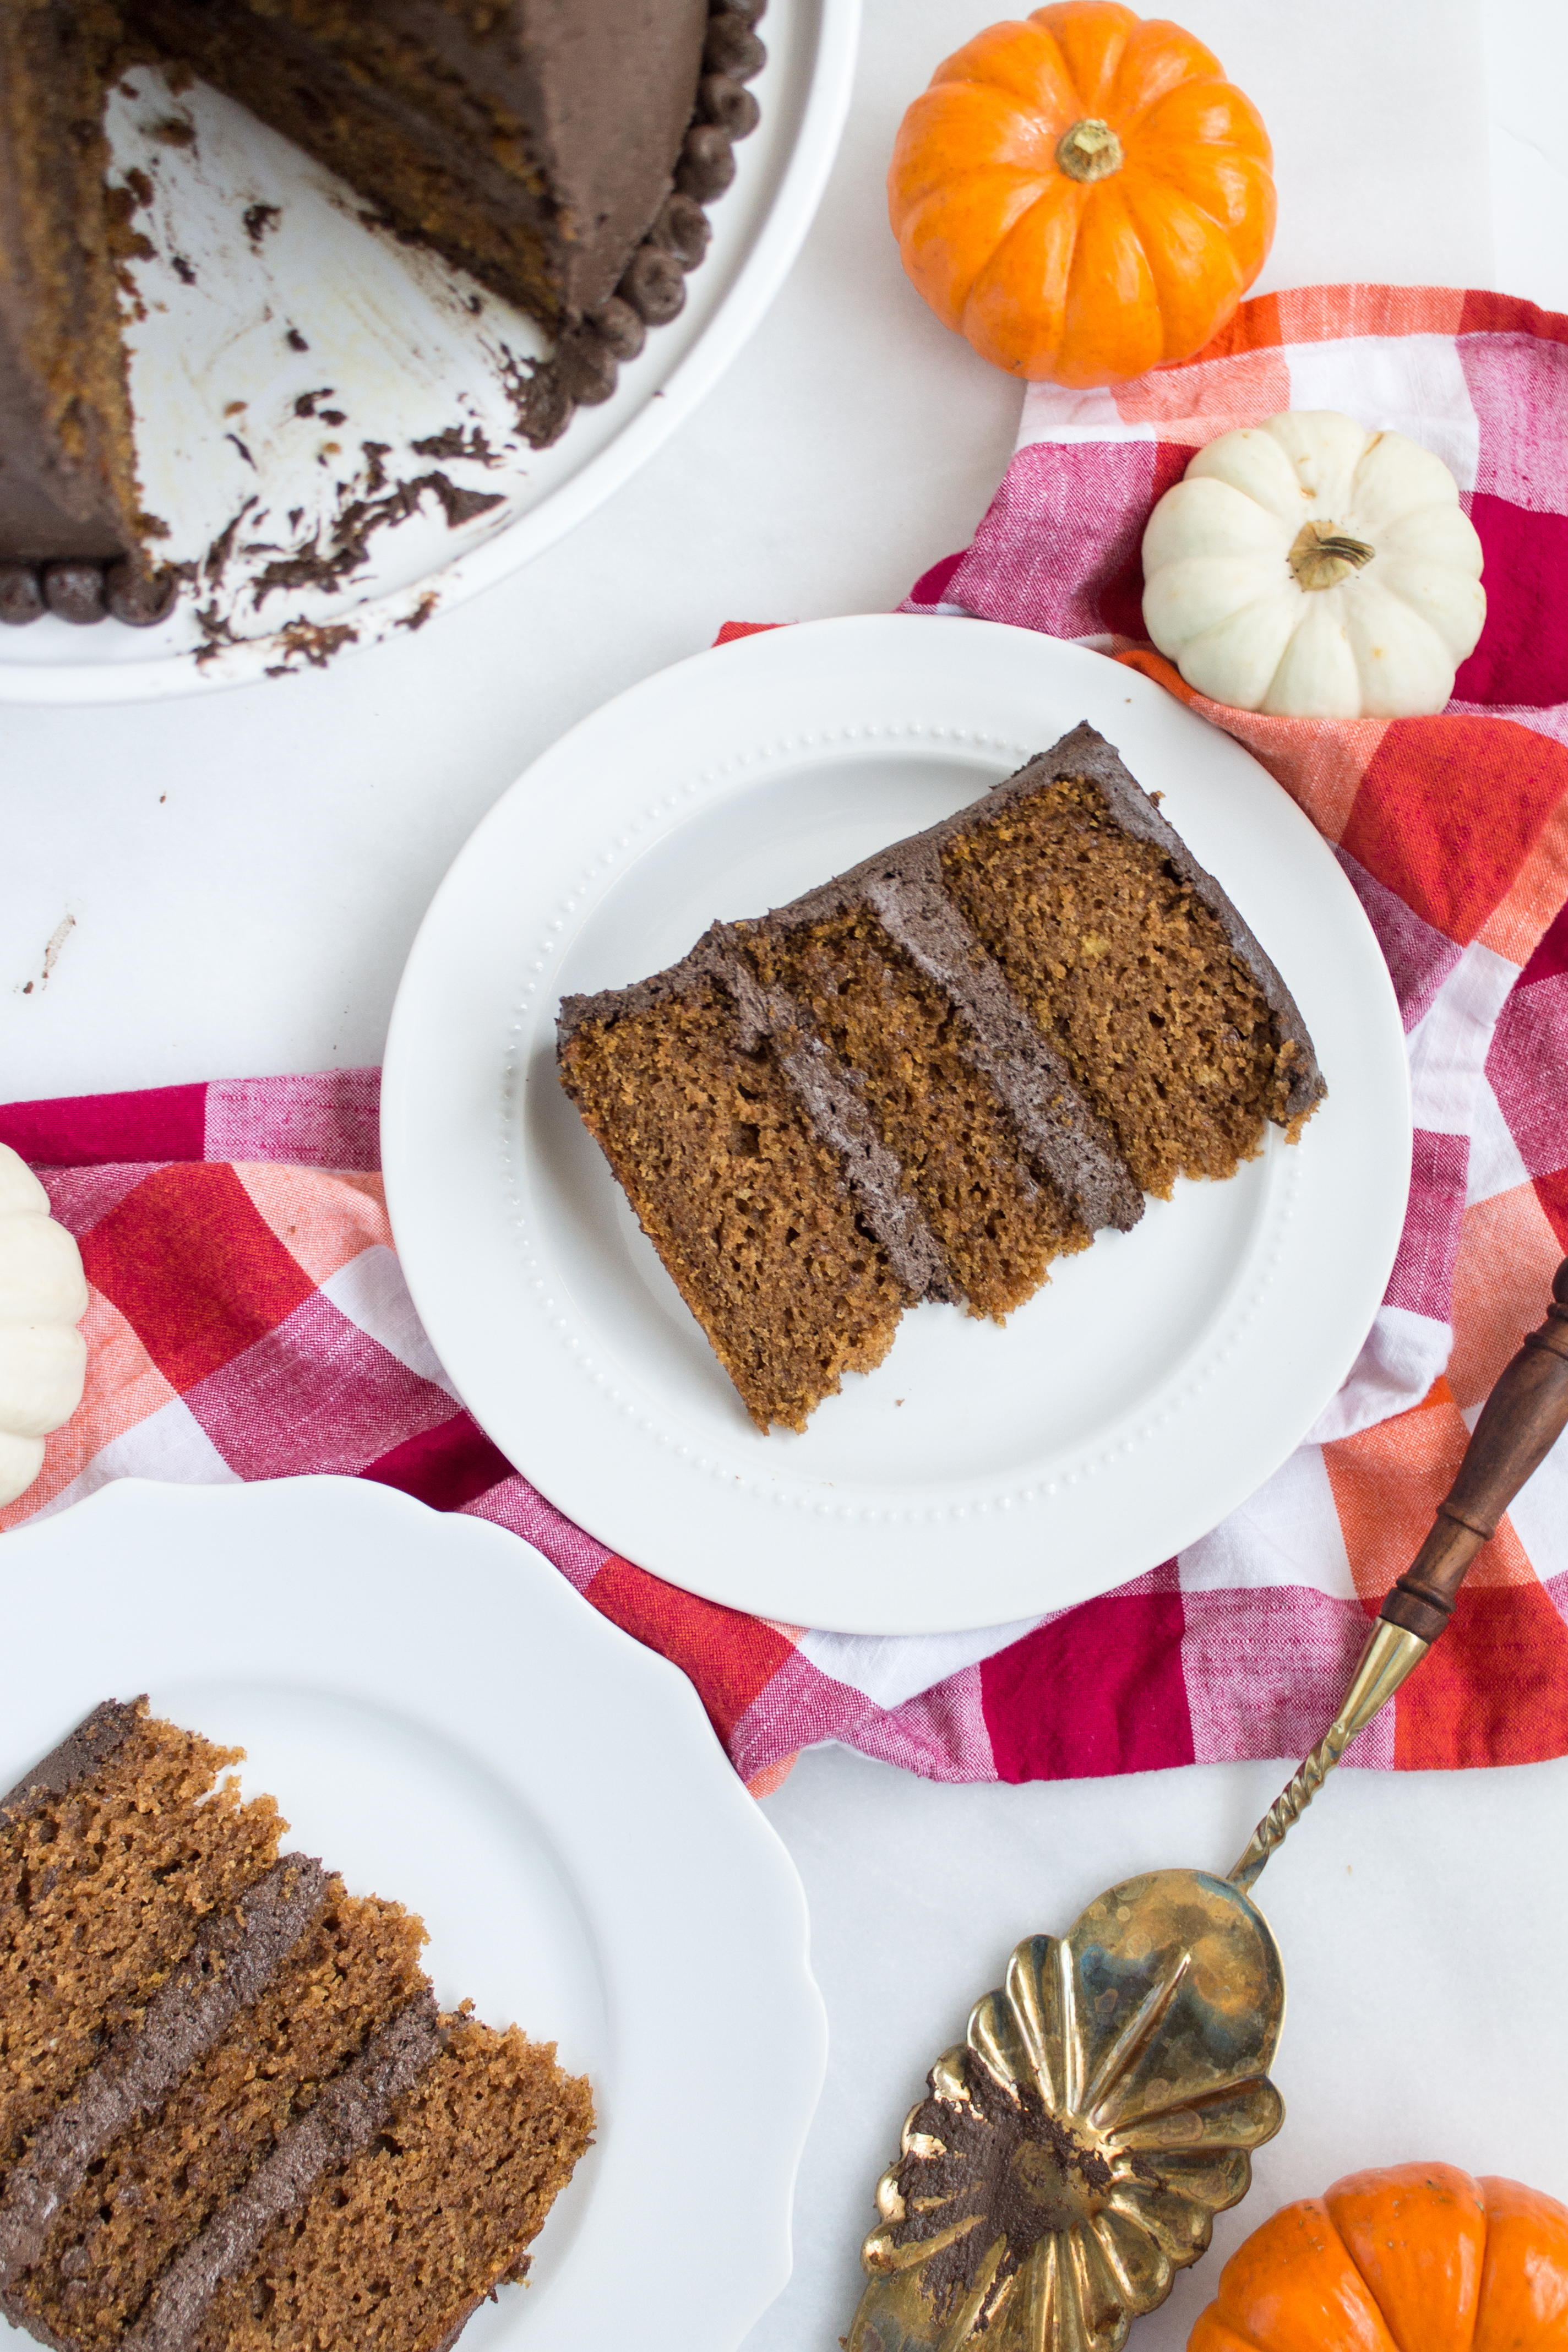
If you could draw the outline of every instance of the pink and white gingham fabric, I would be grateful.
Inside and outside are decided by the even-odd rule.
[[[375,1072],[245,1081],[0,1108],[0,1134],[35,1165],[82,1249],[90,1284],[89,1390],[77,1417],[50,1442],[42,1479],[0,1521],[13,1526],[125,1474],[205,1482],[328,1471],[373,1478],[525,1534],[595,1606],[687,1670],[739,1769],[759,1791],[775,1783],[802,1746],[830,1737],[935,1779],[1053,1778],[1300,1752],[1321,1733],[1384,1592],[1417,1547],[1493,1379],[1542,1312],[1568,1232],[1568,320],[1485,293],[1341,287],[1261,299],[1197,360],[1110,394],[1030,389],[1017,453],[972,547],[925,575],[909,607],[1004,620],[1087,641],[1146,670],[1249,746],[1333,843],[1386,954],[1405,1018],[1417,1114],[1415,1167],[1404,1239],[1386,1297],[1350,1381],[1291,1461],[1219,1529],[1111,1594],[1029,1624],[945,1638],[858,1638],[773,1624],[697,1600],[607,1551],[510,1466],[465,1413],[415,1318],[393,1250],[378,1177]],[[1152,504],[1208,438],[1286,407],[1334,407],[1425,442],[1453,467],[1486,551],[1489,624],[1446,714],[1348,726],[1249,718],[1195,698],[1141,641],[1137,550]],[[1568,1444],[1540,1470],[1474,1568],[1448,1636],[1356,1751],[1372,1767],[1489,1764],[1568,1753]]]

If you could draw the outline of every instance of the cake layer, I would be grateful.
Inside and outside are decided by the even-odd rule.
[[[372,1898],[349,1898],[336,1879],[321,1888],[325,1909],[258,1996],[177,2082],[154,2114],[142,2116],[102,2149],[89,2177],[59,2205],[43,2252],[16,2290],[16,2315],[79,2345],[108,2348],[139,2313],[158,2279],[315,2100],[321,2084],[343,2072],[363,2046],[422,1991],[422,1923],[395,1905]]]
[[[563,1050],[562,1077],[691,1311],[697,1316],[755,1422],[800,1428],[819,1398],[836,1391],[844,1370],[869,1369],[888,1351],[904,1306],[924,1287],[924,1276],[900,1279],[887,1243],[877,1238],[841,1176],[846,1154],[816,1130],[790,1076],[728,991],[697,957],[665,994],[609,1019],[595,1019],[588,999]]]
[[[63,2205],[76,2196],[114,2140],[145,2115],[157,2110],[181,2078],[215,2046],[240,2011],[268,1988],[313,1922],[325,1897],[325,1879],[318,1862],[290,1853],[247,1887],[236,1906],[204,1922],[190,1953],[157,1985],[142,2013],[121,2025],[69,2098],[53,2111],[8,2172],[0,2205],[0,2305],[12,2312],[26,2274],[40,2262]]]
[[[532,2043],[515,2027],[500,2033],[462,2015],[443,2019],[444,2047],[342,2169],[321,2179],[308,2203],[272,2226],[243,2269],[216,2284],[200,2319],[183,2330],[130,2339],[140,2352],[314,2352],[323,2345],[352,2345],[382,2352],[440,2352],[495,2288],[527,2273],[529,2246],[589,2142],[595,2118],[588,2084],[555,2065],[553,2046]]]
[[[323,2087],[318,2098],[160,2279],[142,2315],[120,2340],[133,2352],[186,2352],[203,2332],[216,2295],[225,2284],[244,2276],[276,2224],[292,2221],[324,2183],[331,2203],[341,2195],[340,2171],[354,2156],[372,2147],[398,2101],[435,2059],[442,2039],[434,1998],[427,1987],[363,2045],[348,2067]],[[340,2273],[321,2284],[325,2300],[342,2315],[345,2302],[351,2309],[359,2282]],[[341,2321],[317,2339],[325,2344],[352,2340]],[[389,2297],[402,2283],[387,2279]]]
[[[135,1706],[101,1709],[81,1736],[66,1742],[0,1804],[0,2188],[6,2187],[26,2141],[98,2061],[107,2040],[135,2022],[161,1983],[191,1949],[206,1917],[226,1908],[275,1864],[281,1822],[268,1797],[242,1803],[233,1785],[218,1778],[238,1753],[147,1717]]]
[[[1087,1246],[1090,1237],[1050,1179],[1030,1175],[1013,1118],[975,1057],[973,1033],[965,1016],[899,947],[863,900],[824,920],[789,927],[763,927],[742,936],[764,983],[782,987],[808,1010],[818,1034],[859,1082],[868,1116],[916,1194],[971,1312],[1001,1319],[1038,1288],[1054,1256]]]
[[[136,546],[138,499],[104,186],[108,151],[100,129],[104,84],[119,26],[107,0],[9,0],[0,10],[0,555],[32,562],[72,558],[111,559]]]
[[[1177,1175],[1225,1179],[1258,1150],[1268,1120],[1289,1129],[1313,1108],[1322,1091],[1303,1024],[1278,974],[1236,910],[1093,730],[1080,729],[984,802],[972,821],[943,829],[942,872],[953,898],[1114,1136],[1137,1183],[1167,1198]]]

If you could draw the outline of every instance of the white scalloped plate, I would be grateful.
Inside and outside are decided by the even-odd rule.
[[[323,1856],[355,1893],[376,1891],[418,1910],[431,1936],[425,1960],[445,2005],[471,1996],[481,2017],[557,2042],[562,2063],[591,2077],[597,2137],[537,2240],[530,2283],[481,2310],[462,2335],[463,2352],[583,2352],[586,2346],[636,2343],[645,2352],[732,2352],[789,2275],[793,2180],[826,2068],[826,2016],[808,1967],[805,1896],[785,1850],[732,1771],[685,1675],[600,1617],[530,1545],[481,1519],[436,1513],[376,1483],[324,1477],[203,1489],[124,1480],[65,1512],[0,1537],[0,1597],[13,1675],[0,1735],[1,1791],[103,1698],[148,1693],[155,1710],[247,1751],[244,1787],[275,1794],[299,1847]],[[31,2342],[0,2319],[0,2342]]]
[[[1076,1601],[1152,1567],[1215,1525],[1279,1465],[1349,1370],[1380,1300],[1403,1223],[1410,1158],[1410,1094],[1400,1019],[1383,956],[1330,847],[1251,756],[1144,678],[1085,650],[1000,625],[887,615],[787,627],[705,654],[640,684],[571,730],[501,799],[458,856],[424,921],[399,989],[386,1055],[382,1135],[392,1220],[414,1298],[444,1365],[497,1444],[563,1510],[644,1568],[714,1600],[801,1624],[858,1632],[937,1632],[1004,1622]],[[1254,927],[1296,994],[1316,1041],[1331,1095],[1294,1150],[1271,1130],[1264,1152],[1227,1184],[1183,1183],[1130,1234],[1104,1234],[1002,1328],[939,1305],[907,1313],[889,1357],[819,1408],[805,1435],[756,1433],[556,1081],[553,1018],[563,993],[630,982],[677,958],[714,917],[755,914],[968,802],[1086,716],[1113,742]]]
[[[763,111],[757,131],[737,146],[737,180],[710,208],[712,240],[678,320],[654,331],[606,404],[580,411],[556,446],[537,453],[518,439],[505,382],[510,362],[546,348],[533,324],[439,260],[365,226],[353,191],[247,111],[199,81],[174,97],[155,67],[139,66],[111,92],[108,119],[118,176],[143,170],[154,196],[133,224],[152,239],[153,257],[131,263],[141,311],[126,327],[143,502],[170,527],[164,556],[199,562],[247,499],[253,501],[221,577],[188,593],[159,628],[74,627],[49,616],[24,629],[0,629],[0,702],[107,702],[159,698],[258,679],[392,637],[491,585],[552,544],[622,484],[689,415],[742,346],[781,286],[816,210],[848,108],[861,0],[776,0],[762,23],[769,60],[754,85]],[[246,548],[292,551],[366,481],[360,445],[368,438],[388,445],[388,479],[407,479],[440,463],[456,488],[501,495],[495,509],[450,529],[434,494],[370,542],[369,560],[334,592],[301,584],[253,596],[270,557]],[[479,425],[498,455],[495,465],[416,453],[418,439]],[[198,663],[197,607],[211,604],[236,638]],[[180,147],[163,137],[170,119],[185,126]]]

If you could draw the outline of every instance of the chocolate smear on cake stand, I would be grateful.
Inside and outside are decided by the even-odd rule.
[[[268,122],[255,89],[229,90],[207,37],[218,13],[181,0],[134,0],[135,41],[120,67],[84,80],[79,126],[105,183],[106,247],[91,261],[129,354],[130,378],[113,385],[137,444],[114,509],[68,533],[0,526],[0,630],[22,629],[48,615],[74,625],[174,626],[167,646],[205,670],[235,647],[268,646],[269,677],[322,665],[362,638],[425,625],[442,594],[432,575],[531,509],[542,459],[583,412],[607,403],[650,336],[678,318],[711,244],[710,209],[737,180],[737,149],[759,125],[764,0],[684,0],[674,142],[628,217],[601,209],[594,236],[565,232],[554,310],[532,307],[506,278],[477,276],[314,156],[301,130]],[[402,591],[402,610],[366,627],[356,607]],[[278,12],[235,11],[252,38]],[[604,147],[599,117],[578,125],[579,144]]]
[[[1495,1384],[1429,1535],[1385,1601],[1337,1716],[1224,1877],[1177,1868],[1134,1877],[1098,1896],[1062,1937],[1036,1934],[1014,1949],[1004,1985],[975,2004],[964,2042],[939,2057],[875,2195],[879,2221],[861,2248],[868,2283],[845,2346],[849,2352],[1120,2352],[1132,2321],[1165,2300],[1176,2272],[1206,2251],[1215,2217],[1247,2193],[1252,2150],[1280,2129],[1284,2104],[1268,2074],[1283,2021],[1284,1974],[1277,1942],[1250,1893],[1268,1860],[1357,1735],[1386,1706],[1445,1629],[1468,1568],[1568,1423],[1568,1259],[1562,1264],[1546,1315]]]

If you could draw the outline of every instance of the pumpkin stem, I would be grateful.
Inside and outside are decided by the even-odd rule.
[[[1058,142],[1056,152],[1056,162],[1066,174],[1079,183],[1091,183],[1106,178],[1121,168],[1124,159],[1122,146],[1115,131],[1101,119],[1083,118],[1070,127]]]
[[[1297,583],[1306,593],[1327,589],[1372,561],[1376,550],[1370,544],[1337,531],[1331,522],[1307,521],[1290,548],[1287,560]]]

